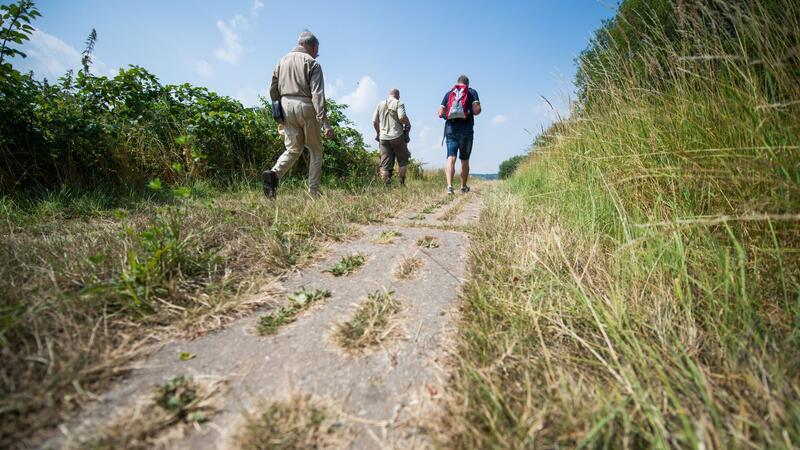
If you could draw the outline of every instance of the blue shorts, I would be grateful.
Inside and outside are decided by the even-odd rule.
[[[468,133],[455,133],[446,135],[447,151],[447,157],[457,157],[461,160],[469,160],[471,154],[473,143],[473,132]]]

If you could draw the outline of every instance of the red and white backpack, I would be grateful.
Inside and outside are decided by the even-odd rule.
[[[446,108],[446,120],[455,119],[465,119],[467,116],[467,101],[469,90],[468,86],[463,84],[457,84],[451,89]]]

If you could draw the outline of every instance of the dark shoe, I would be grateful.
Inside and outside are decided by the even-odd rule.
[[[276,173],[270,170],[262,172],[263,186],[263,191],[265,196],[269,198],[275,198],[278,185],[278,178]]]
[[[461,187],[461,191],[464,195],[465,194],[471,191],[470,190],[469,186],[465,186]]]
[[[400,185],[400,186],[405,187],[405,177],[400,177],[399,181]]]

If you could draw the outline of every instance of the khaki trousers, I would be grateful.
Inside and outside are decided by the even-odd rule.
[[[309,190],[316,193],[319,189],[321,176],[323,150],[320,123],[316,117],[316,113],[310,98],[287,96],[280,99],[284,111],[285,143],[286,150],[279,158],[272,170],[281,178],[291,169],[302,153],[304,147],[308,148],[310,153],[309,172]]]

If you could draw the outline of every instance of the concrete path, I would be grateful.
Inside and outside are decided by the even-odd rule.
[[[208,423],[169,444],[174,448],[211,449],[232,447],[231,438],[242,423],[243,414],[267,400],[286,400],[294,393],[309,394],[341,409],[353,431],[347,446],[351,448],[430,448],[430,441],[425,432],[425,418],[431,416],[445,380],[440,363],[445,354],[444,342],[452,325],[461,284],[466,276],[467,228],[476,222],[481,205],[480,192],[473,192],[402,214],[387,224],[364,226],[360,238],[331,247],[328,257],[316,264],[286,278],[276,298],[276,304],[284,302],[287,294],[301,288],[329,290],[333,295],[308,309],[293,323],[281,328],[275,336],[261,337],[254,331],[260,317],[269,310],[262,310],[223,329],[191,341],[177,341],[166,344],[103,397],[74,424],[62,426],[62,432],[69,433],[99,423],[143,396],[152,395],[153,387],[176,375],[224,378],[227,385],[222,409]],[[336,325],[347,320],[368,294],[377,290],[394,291],[402,307],[396,327],[400,338],[384,347],[358,356],[344,353],[331,337]],[[359,252],[366,257],[365,265],[349,276],[335,277],[323,271],[344,256]],[[422,260],[422,266],[411,279],[399,280],[392,272],[405,257],[412,255]],[[392,230],[401,233],[391,244],[377,243],[380,233]],[[424,248],[417,245],[418,239],[431,236],[438,240],[439,247]],[[177,356],[182,351],[197,354],[194,359],[182,363]],[[63,436],[50,442],[54,448],[63,444]]]

